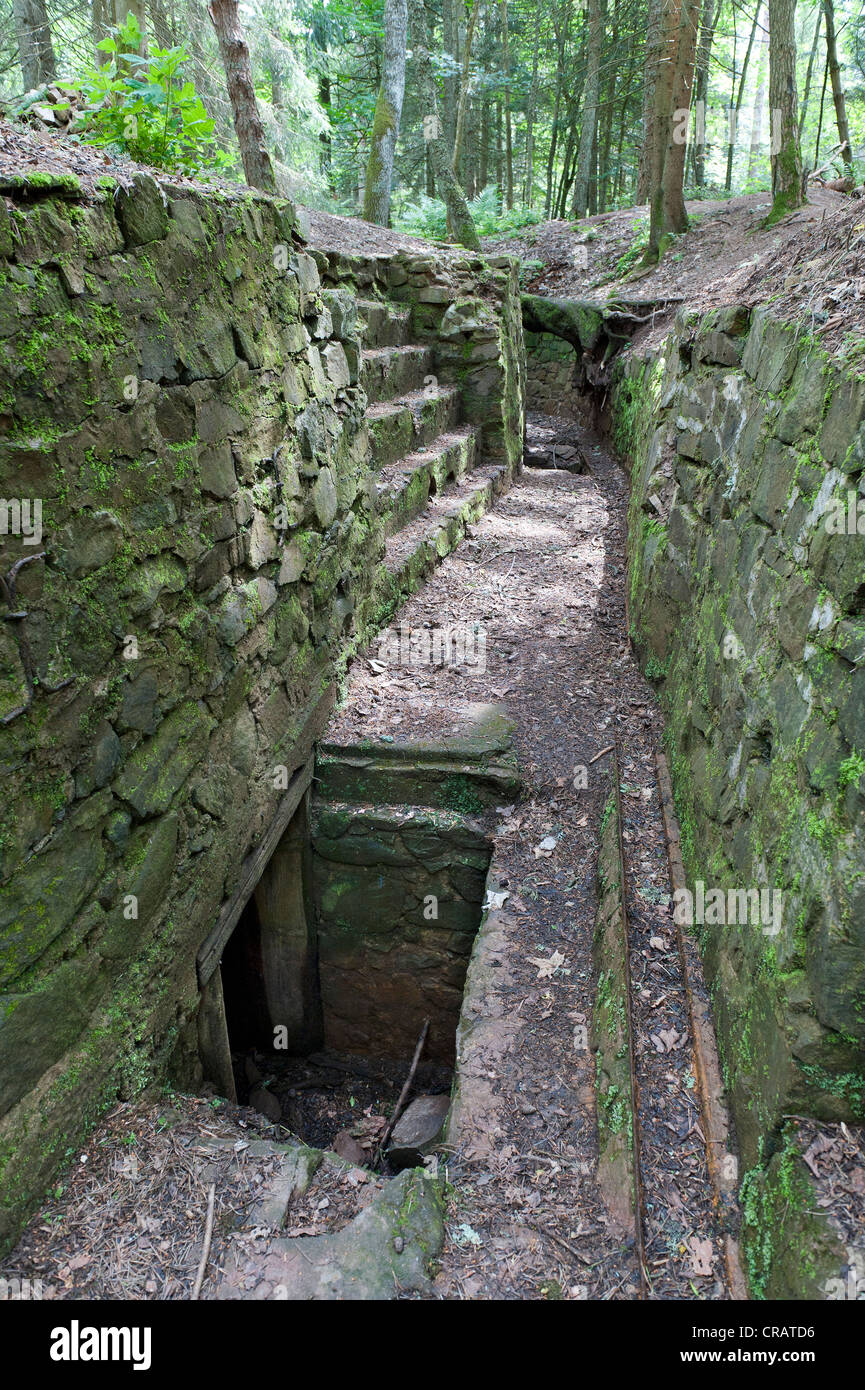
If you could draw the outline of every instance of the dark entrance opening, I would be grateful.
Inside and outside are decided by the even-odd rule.
[[[253,1048],[269,1052],[275,1049],[285,1055],[303,1055],[322,1046],[323,1030],[315,927],[308,906],[310,895],[310,856],[307,806],[304,798],[271,856],[224,949],[221,966],[222,983],[229,1042],[233,1055]]]

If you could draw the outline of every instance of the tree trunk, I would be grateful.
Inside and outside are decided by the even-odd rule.
[[[479,191],[483,191],[488,182],[489,141],[490,137],[489,104],[488,98],[484,97],[482,101],[481,108],[480,153],[478,176]]]
[[[769,0],[770,29],[769,50],[770,61],[769,96],[772,121],[771,137],[772,147],[771,161],[773,206],[766,223],[773,223],[803,202],[801,155],[798,136],[798,103],[796,85],[795,0]]]
[[[118,27],[124,24],[129,14],[133,14],[138,23],[141,37],[138,52],[145,56],[147,49],[147,32],[145,0],[109,0],[110,23]]]
[[[656,141],[656,85],[661,73],[661,53],[663,44],[662,19],[665,8],[665,0],[649,0],[644,68],[643,106],[642,121],[643,137],[640,154],[636,196],[637,203],[641,204],[649,200],[652,180],[651,173],[653,162],[657,160]]]
[[[830,78],[839,137],[842,147],[841,153],[844,162],[851,167],[853,163],[845,96],[841,80],[841,71],[838,58],[835,26],[834,5],[833,0],[822,0],[826,22],[826,39]]]
[[[504,73],[504,112],[506,177],[505,188],[505,205],[508,210],[513,209],[513,159],[510,93],[511,78],[510,72],[509,32],[508,23],[507,0],[501,0],[503,57]]]
[[[749,64],[759,20],[759,5],[753,21],[744,60],[733,112],[733,118],[728,138],[728,148],[725,187],[727,191],[731,190],[733,162],[739,114],[742,105]]]
[[[504,178],[503,147],[502,102],[496,101],[496,140],[495,157],[496,183],[500,207],[504,207]]]
[[[438,194],[445,202],[449,221],[457,240],[469,249],[480,251],[480,243],[464,194],[455,177],[446,146],[438,128],[439,120],[435,78],[428,46],[424,0],[408,0],[408,13],[417,87],[424,115],[432,118],[437,132],[427,143],[434,172]]]
[[[444,102],[443,121],[446,141],[452,149],[455,136],[455,116],[458,92],[458,86],[455,72],[458,52],[457,27],[455,12],[455,0],[442,0],[442,40],[444,53],[450,57],[452,64],[449,63],[443,79]]]
[[[540,4],[536,5],[533,50],[533,66],[527,117],[526,142],[526,162],[523,193],[523,204],[529,208],[533,207],[534,196],[533,192],[534,176],[534,127],[537,98],[539,52],[540,42]]]
[[[600,61],[605,19],[605,0],[588,0],[587,29],[587,63],[574,194],[572,206],[572,215],[575,220],[585,217],[588,204],[592,154],[596,134],[598,107]]]
[[[391,188],[395,148],[399,132],[404,92],[407,37],[407,0],[385,0],[384,20],[385,32],[382,77],[375,110],[369,157],[366,172],[363,215],[365,220],[383,226],[389,226]]]
[[[695,82],[695,104],[701,109],[703,129],[702,138],[694,142],[694,179],[697,187],[702,188],[705,184],[705,160],[706,156],[705,133],[705,112],[709,81],[709,66],[714,35],[720,16],[722,0],[704,0],[704,4],[696,63]]]
[[[44,0],[13,0],[13,12],[24,91],[46,85],[56,80],[56,66],[50,25]]]
[[[807,116],[814,64],[819,45],[819,39],[823,16],[823,10],[818,5],[817,16],[807,69],[803,96],[800,108],[798,128],[799,132],[800,146]]]
[[[768,16],[765,6],[761,5],[759,12],[763,18],[761,42],[757,60],[758,85],[755,97],[746,185],[750,185],[755,180],[762,136],[762,123],[766,92],[765,58],[769,43]]]
[[[668,235],[681,233],[687,229],[688,221],[683,191],[687,128],[699,19],[699,0],[667,0],[661,19],[660,61],[655,81],[653,160],[651,170],[649,243],[645,259],[647,264],[658,260],[663,253]]]
[[[819,154],[821,137],[823,125],[824,111],[826,90],[829,77],[829,60],[827,51],[824,66],[824,71],[819,110],[818,123],[815,146],[814,166],[815,170],[819,165]]]
[[[276,193],[277,189],[272,164],[266,148],[263,128],[257,105],[253,83],[249,52],[238,16],[238,0],[210,0],[208,11],[216,32],[234,118],[235,127],[246,179],[250,186],[268,193]]]
[[[459,177],[466,118],[466,108],[468,97],[469,76],[471,49],[481,0],[474,0],[469,20],[463,52],[463,63],[454,139],[452,166],[455,176]]]
[[[567,30],[562,34],[556,22],[557,16],[552,18],[556,29],[557,51],[557,70],[550,146],[548,154],[546,176],[545,216],[549,219],[552,213],[555,176],[556,158],[559,136],[564,67],[564,52]]]

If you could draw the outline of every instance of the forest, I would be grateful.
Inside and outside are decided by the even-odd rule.
[[[651,251],[686,225],[683,199],[722,198],[772,188],[777,213],[800,202],[810,172],[861,183],[865,109],[865,13],[857,0],[792,1],[684,0],[474,0],[263,0],[242,4],[194,0],[93,0],[92,6],[57,0],[3,0],[0,91],[7,116],[37,112],[52,127],[159,167],[275,186],[306,205],[435,238],[494,234],[548,219],[574,219],[649,202]],[[250,150],[257,143],[266,154],[267,171]]]

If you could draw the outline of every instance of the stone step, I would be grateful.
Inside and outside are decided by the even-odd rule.
[[[484,809],[513,801],[520,792],[520,780],[513,745],[513,721],[501,705],[472,703],[453,707],[450,712],[459,728],[457,733],[428,740],[387,743],[372,736],[362,744],[326,740],[320,745],[316,766],[316,804],[347,802],[355,807],[368,800],[384,815],[387,807],[411,806],[415,816],[480,814]],[[427,727],[435,727],[434,710]]]
[[[493,504],[494,499],[507,483],[507,471],[503,465],[489,465],[475,470],[463,478],[449,484],[443,492],[432,497],[423,513],[390,537],[386,543],[384,561],[372,593],[364,607],[372,615],[368,627],[362,614],[360,626],[366,631],[379,629],[443,558],[454,550],[464,537],[468,526],[479,519]]]
[[[433,356],[430,348],[417,345],[403,345],[364,348],[361,354],[359,383],[365,392],[370,404],[388,401],[424,387],[426,379],[432,374]]]
[[[423,511],[431,496],[441,493],[449,482],[460,479],[474,468],[478,457],[479,437],[476,428],[463,424],[436,438],[431,444],[404,456],[380,470],[375,483],[378,511],[385,516],[386,535],[392,535]]]
[[[374,469],[381,469],[424,445],[428,445],[441,434],[452,429],[459,422],[461,405],[458,387],[450,385],[408,392],[401,399],[369,405],[366,411],[371,443],[371,458]]]
[[[410,338],[410,307],[391,304],[376,300],[357,300],[357,307],[359,315],[364,324],[364,343],[367,348],[407,345]]]

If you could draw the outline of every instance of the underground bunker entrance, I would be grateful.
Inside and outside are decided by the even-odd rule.
[[[236,1098],[313,1147],[333,1149],[355,1163],[373,1163],[408,1074],[418,1040],[428,1020],[424,1045],[408,1098],[450,1094],[457,1030],[469,957],[481,917],[491,846],[484,833],[456,813],[420,807],[353,805],[312,801],[307,792],[263,868],[223,948],[218,972],[225,1041]],[[209,1080],[224,1093],[227,1089],[210,1068]]]

